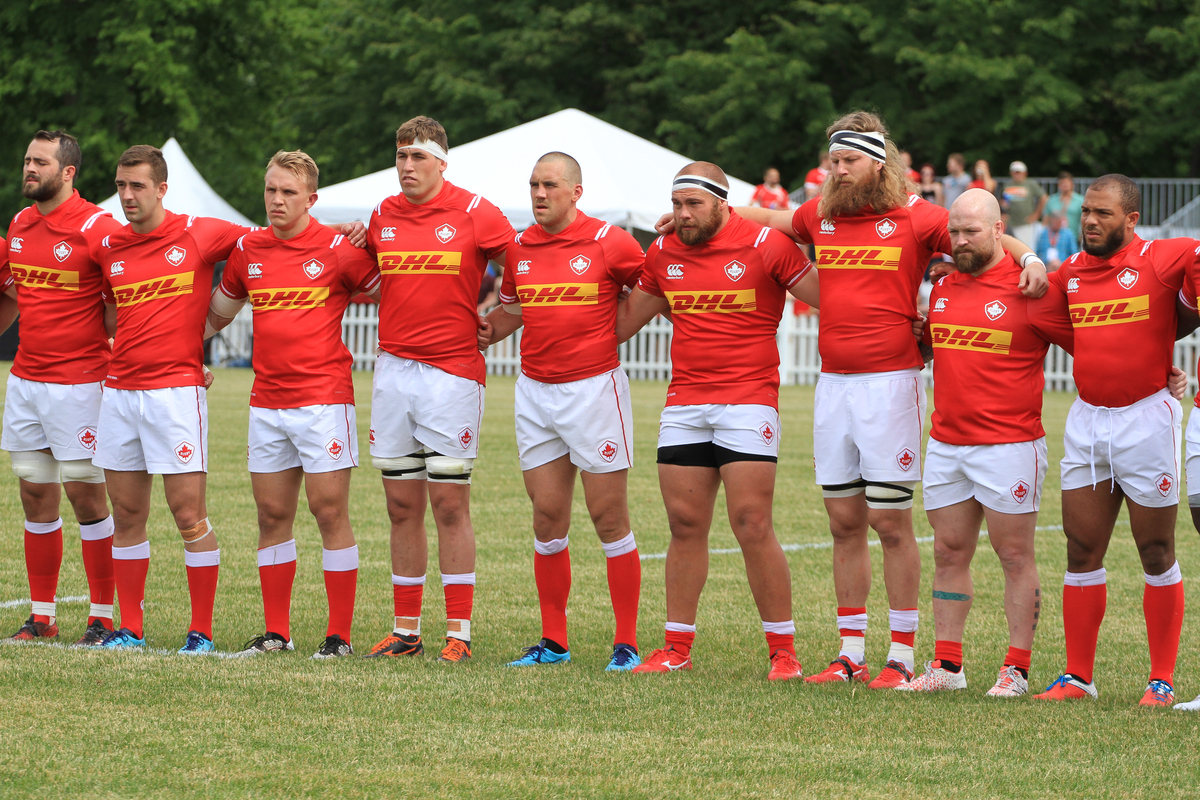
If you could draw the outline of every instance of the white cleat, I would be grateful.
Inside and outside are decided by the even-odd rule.
[[[1200,696],[1197,696],[1197,698],[1189,702],[1184,702],[1178,703],[1173,706],[1173,710],[1184,711],[1191,711],[1193,712],[1200,711]]]
[[[965,676],[962,672],[954,673],[941,668],[939,660],[932,662],[926,662],[924,673],[908,682],[895,687],[896,691],[926,692],[967,689],[967,682]],[[939,664],[935,668],[934,664]]]
[[[1026,694],[1028,690],[1028,682],[1014,666],[1005,666],[1000,669],[996,684],[985,694],[992,697],[1016,697]]]

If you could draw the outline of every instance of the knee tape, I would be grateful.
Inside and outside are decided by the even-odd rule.
[[[180,534],[185,544],[192,544],[200,541],[213,532],[213,529],[207,517],[187,529],[180,529]]]
[[[13,471],[19,479],[38,484],[58,484],[61,480],[61,465],[51,454],[39,451],[15,451],[10,453]]]
[[[867,484],[864,480],[860,479],[844,484],[826,485],[822,485],[822,493],[824,498],[838,498],[851,497],[861,493],[866,489]]]
[[[395,458],[386,458],[374,457],[371,462],[375,468],[380,470],[384,479],[393,480],[423,480],[427,478],[426,457],[428,451],[423,450],[403,457]]]
[[[867,482],[865,490],[868,507],[874,509],[910,509],[913,504],[913,498],[916,481],[906,482],[887,483],[877,482]]]
[[[463,459],[435,454],[428,455],[425,460],[428,471],[428,480],[432,482],[468,485],[471,483],[471,477],[474,459]]]
[[[100,484],[105,482],[105,474],[103,469],[95,466],[90,459],[81,459],[61,462],[61,473],[63,481],[72,481],[93,484]]]

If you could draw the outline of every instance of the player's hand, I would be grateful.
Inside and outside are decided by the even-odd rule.
[[[669,213],[662,216],[655,225],[655,231],[662,235],[666,235],[672,233],[675,226],[673,214]]]
[[[342,234],[346,236],[348,241],[354,246],[358,248],[365,248],[367,241],[367,227],[360,221],[343,224],[340,229]]]
[[[954,271],[953,265],[949,262],[942,261],[934,265],[929,268],[929,278],[931,283],[937,283],[938,280]]]
[[[1017,288],[1026,296],[1034,299],[1042,297],[1048,289],[1048,280],[1045,266],[1041,261],[1030,260],[1027,267],[1022,270]]]
[[[1186,393],[1188,381],[1187,374],[1178,367],[1173,366],[1168,381],[1168,388],[1172,396],[1177,400],[1182,400]]]
[[[626,300],[631,296],[633,289],[627,286],[622,286],[617,299],[618,303],[624,302]]]
[[[493,327],[492,323],[483,317],[479,317],[477,333],[477,347],[482,352],[487,350],[491,343],[491,338],[493,334]]]
[[[205,389],[209,388],[213,383],[216,377],[206,365],[202,365],[202,370],[204,383],[203,385]]]
[[[912,328],[915,338],[919,340],[922,339],[924,327],[928,318],[918,312],[918,316],[912,323]]]

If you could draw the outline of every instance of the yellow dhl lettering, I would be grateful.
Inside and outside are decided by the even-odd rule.
[[[173,274],[122,286],[113,286],[114,300],[118,306],[127,306],[149,301],[163,299],[192,293],[194,277],[192,270],[184,273]]]
[[[79,272],[10,263],[10,268],[15,282],[26,288],[49,288],[70,291],[79,291],[80,287]]]
[[[737,313],[752,312],[756,310],[756,289],[734,291],[715,291],[711,292],[699,291],[667,291],[665,295],[670,305],[672,313]]]
[[[249,295],[254,311],[302,309],[324,307],[329,296],[330,291],[328,287],[297,287],[293,288],[283,288],[251,290]]]
[[[818,246],[816,250],[817,254],[817,264],[819,269],[860,269],[898,271],[902,251],[902,247],[852,247]]]
[[[455,275],[459,274],[462,256],[461,252],[439,251],[406,251],[402,252],[378,252],[378,262],[382,275],[411,274],[434,274]]]
[[[962,326],[956,326],[940,324],[933,324],[930,329],[933,347],[1005,354],[1011,351],[1012,333],[1008,331]]]
[[[1142,295],[1137,297],[1073,304],[1068,307],[1073,327],[1088,327],[1129,323],[1149,318],[1149,295]]]
[[[517,292],[522,306],[539,305],[594,305],[598,303],[598,283],[580,284],[563,284],[530,284],[517,287]]]

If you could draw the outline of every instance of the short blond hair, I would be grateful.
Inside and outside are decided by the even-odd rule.
[[[267,170],[276,167],[288,170],[305,183],[309,192],[316,193],[319,183],[319,170],[313,158],[302,151],[284,151],[280,150],[268,161]]]
[[[417,116],[402,124],[396,132],[396,143],[398,147],[410,145],[419,140],[433,141],[445,151],[449,151],[448,139],[444,127],[434,119],[424,116]]]

